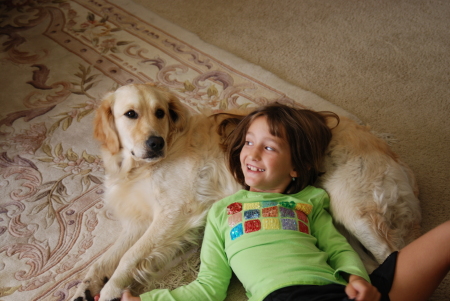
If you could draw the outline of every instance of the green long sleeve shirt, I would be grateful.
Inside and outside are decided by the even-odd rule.
[[[261,193],[242,190],[214,204],[209,212],[201,253],[201,264],[198,278],[190,284],[171,291],[164,289],[153,290],[140,296],[143,301],[157,300],[166,301],[186,301],[221,300],[225,299],[231,275],[233,270],[244,286],[250,301],[261,300],[274,290],[293,285],[323,285],[333,283],[347,285],[342,273],[358,275],[370,281],[366,271],[359,257],[346,240],[335,228],[329,211],[329,198],[324,190],[309,186],[299,193],[291,195],[272,193]]]

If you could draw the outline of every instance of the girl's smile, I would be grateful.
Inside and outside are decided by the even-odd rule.
[[[290,150],[287,140],[280,137],[273,136],[270,132],[266,117],[262,116],[255,119],[250,126],[247,132],[245,145],[243,147],[240,154],[241,167],[245,178],[245,183],[250,187],[250,191],[267,192],[274,192],[283,193],[286,189],[294,177],[297,177],[297,172],[293,169]]]
[[[249,165],[247,165],[247,168],[252,171],[264,172],[265,171],[264,169],[260,169],[256,167]]]

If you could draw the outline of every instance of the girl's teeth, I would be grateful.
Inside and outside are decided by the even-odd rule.
[[[266,170],[262,169],[259,169],[253,166],[247,165],[247,168],[252,171],[257,171],[262,172]]]

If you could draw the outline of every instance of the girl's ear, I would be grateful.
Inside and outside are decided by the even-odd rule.
[[[293,170],[290,172],[290,177],[295,178],[299,177],[298,176],[298,175],[297,171]]]

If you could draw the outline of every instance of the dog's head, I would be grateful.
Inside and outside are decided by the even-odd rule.
[[[150,162],[156,162],[164,158],[175,134],[182,132],[187,123],[187,110],[173,94],[148,84],[137,84],[124,86],[106,95],[96,113],[94,124],[94,136],[102,143],[102,147],[109,151],[113,156],[122,149],[135,159]]]

